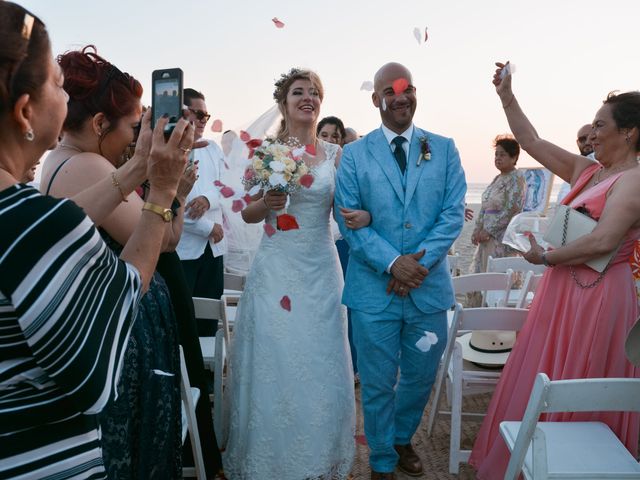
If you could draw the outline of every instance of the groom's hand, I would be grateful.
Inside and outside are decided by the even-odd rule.
[[[422,250],[414,254],[403,255],[397,258],[391,268],[391,273],[394,278],[407,286],[411,288],[419,288],[422,282],[429,272],[427,268],[417,262],[425,255],[425,250]]]
[[[408,296],[410,289],[408,286],[399,281],[392,276],[388,283],[386,291],[387,294],[391,294],[392,292],[401,297],[405,297]]]

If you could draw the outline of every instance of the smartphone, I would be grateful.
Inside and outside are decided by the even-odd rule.
[[[183,71],[179,68],[171,68],[169,69],[156,70],[152,72],[152,108],[153,112],[152,121],[152,128],[154,128],[158,120],[166,113],[169,117],[169,121],[165,127],[165,136],[169,136],[175,127],[178,120],[182,117],[183,107]]]

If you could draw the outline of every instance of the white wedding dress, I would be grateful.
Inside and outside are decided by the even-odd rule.
[[[322,142],[327,159],[312,169],[315,183],[291,195],[287,213],[295,216],[300,228],[296,230],[278,231],[270,237],[265,234],[255,257],[237,313],[231,347],[229,393],[227,397],[230,403],[229,439],[223,454],[225,473],[230,480],[265,480],[346,479],[351,469],[355,447],[355,405],[352,369],[347,338],[346,308],[341,303],[343,279],[329,223],[335,183],[334,161],[337,149],[334,145]],[[286,296],[290,299],[290,312],[282,307],[281,299]],[[265,221],[275,226],[275,215],[272,211]]]

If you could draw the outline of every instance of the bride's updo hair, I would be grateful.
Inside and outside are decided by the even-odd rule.
[[[274,99],[278,105],[279,110],[283,117],[277,136],[280,140],[289,136],[288,121],[286,109],[286,101],[287,95],[292,84],[297,80],[307,80],[311,82],[318,91],[321,102],[324,96],[324,91],[322,83],[318,75],[313,71],[293,67],[289,72],[282,74],[280,78],[275,83],[275,89],[273,95]],[[313,129],[314,134],[316,129],[314,124]]]

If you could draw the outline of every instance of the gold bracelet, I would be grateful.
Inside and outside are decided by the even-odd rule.
[[[125,196],[120,184],[117,179],[115,171],[111,172],[111,177],[113,186],[117,188],[124,202],[128,202],[127,198]]]
[[[503,105],[503,109],[505,109],[509,107],[515,98],[515,96],[513,93],[512,96],[508,103],[505,105]]]

